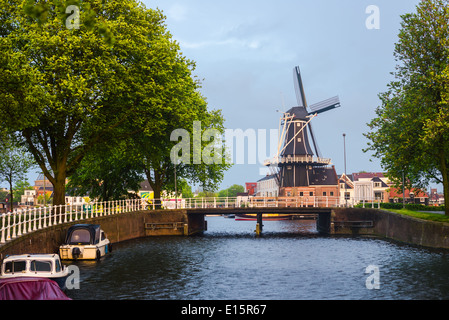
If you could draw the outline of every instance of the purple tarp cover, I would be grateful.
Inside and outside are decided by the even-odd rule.
[[[70,300],[59,287],[55,281],[45,278],[23,277],[16,277],[18,278],[0,279],[0,300]]]

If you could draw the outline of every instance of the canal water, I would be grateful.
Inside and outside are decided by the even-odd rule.
[[[314,221],[264,221],[263,236],[257,237],[254,232],[255,221],[242,221],[221,217],[207,217],[208,229],[203,235],[190,237],[159,237],[134,240],[114,245],[113,252],[98,262],[71,262],[79,268],[79,289],[68,290],[66,295],[75,300],[310,300],[368,300],[449,299],[449,251],[439,251],[424,249],[375,238],[359,237],[333,237],[318,235]]]

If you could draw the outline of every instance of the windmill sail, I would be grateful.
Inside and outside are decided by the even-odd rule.
[[[296,96],[298,104],[299,107],[303,106],[307,108],[307,104],[306,100],[302,81],[299,66],[295,67],[293,72],[294,74],[294,83]]]
[[[339,97],[337,96],[312,105],[308,108],[311,110],[311,113],[316,113],[318,114],[335,108],[340,107],[340,104]]]

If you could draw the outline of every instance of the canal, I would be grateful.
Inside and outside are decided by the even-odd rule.
[[[257,237],[254,232],[255,221],[242,221],[221,217],[207,217],[208,229],[203,235],[190,237],[158,237],[141,239],[115,244],[113,252],[98,262],[71,262],[80,270],[79,289],[68,290],[66,295],[75,300],[305,300],[368,300],[449,299],[449,252],[424,249],[373,238],[361,237],[330,237],[317,234],[314,221],[264,221],[263,236]],[[373,279],[379,279],[379,286],[375,287]]]

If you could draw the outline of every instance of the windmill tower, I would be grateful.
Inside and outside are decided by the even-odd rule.
[[[340,107],[339,97],[337,96],[312,105],[308,107],[305,95],[299,67],[294,67],[294,79],[295,89],[298,105],[285,112],[280,119],[279,127],[280,131],[277,153],[273,159],[265,162],[265,165],[269,167],[276,176],[277,181],[280,191],[280,195],[287,195],[296,189],[303,187],[319,186],[338,185],[335,169],[327,167],[331,164],[331,159],[323,158],[320,152],[312,127],[311,121],[319,114]],[[310,188],[302,188],[306,190],[313,193]]]

